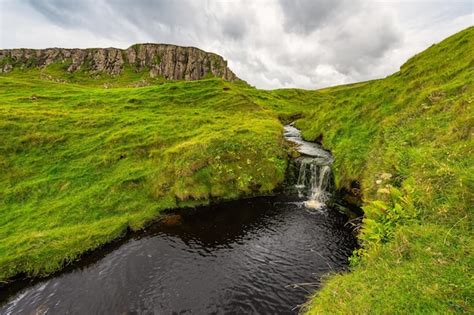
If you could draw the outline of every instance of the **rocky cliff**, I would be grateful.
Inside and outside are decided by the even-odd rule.
[[[160,76],[169,80],[197,80],[210,75],[232,81],[239,79],[227,66],[227,61],[217,54],[206,52],[197,48],[162,44],[136,44],[124,50],[115,48],[73,49],[58,48],[40,49],[12,49],[0,50],[0,73],[7,73],[16,68],[24,69],[38,67],[43,68],[52,64],[61,63],[66,71],[71,73],[82,71],[92,75],[100,73],[104,73],[115,76],[121,74],[125,67],[130,67],[138,72],[148,71],[151,78]]]

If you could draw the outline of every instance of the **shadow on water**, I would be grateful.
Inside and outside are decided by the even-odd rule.
[[[277,196],[236,201],[214,206],[185,211],[181,217],[168,224],[158,223],[139,233],[134,233],[125,239],[87,257],[65,271],[47,279],[30,283],[17,283],[2,290],[1,297],[4,304],[0,309],[1,314],[36,313],[60,314],[125,313],[292,313],[294,308],[305,301],[309,291],[317,289],[319,277],[328,272],[341,270],[346,266],[348,257],[357,244],[354,237],[344,225],[346,218],[335,211],[324,209],[316,211],[308,210],[298,202],[289,202],[285,196]],[[291,286],[299,283],[311,283],[311,285]]]

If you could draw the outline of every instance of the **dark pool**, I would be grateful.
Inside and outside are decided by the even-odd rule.
[[[332,209],[307,210],[297,202],[291,202],[282,197],[266,197],[233,202],[217,206],[185,211],[181,219],[174,217],[167,224],[159,223],[118,243],[89,256],[64,272],[43,281],[30,283],[20,282],[0,289],[0,314],[231,314],[282,314],[298,312],[298,306],[307,300],[308,292],[317,289],[320,277],[328,272],[342,270],[347,264],[347,258],[355,247],[356,242],[350,231],[343,226],[347,219]]]

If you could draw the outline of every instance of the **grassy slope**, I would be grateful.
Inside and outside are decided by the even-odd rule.
[[[269,93],[253,91],[255,102],[266,102],[284,115],[300,112],[305,116],[296,123],[308,140],[323,135],[323,144],[335,154],[335,175],[339,187],[349,185],[354,180],[361,181],[365,205],[365,216],[360,237],[364,246],[359,257],[352,258],[352,273],[329,277],[321,291],[317,293],[307,307],[307,313],[338,313],[342,314],[361,313],[432,313],[473,312],[473,239],[474,145],[474,90],[474,28],[470,28],[453,36],[410,59],[399,72],[385,79],[315,91],[282,90]]]
[[[0,280],[25,272],[31,275],[46,274],[55,270],[81,253],[113,239],[125,232],[127,228],[137,229],[157,216],[161,209],[207,203],[213,198],[234,198],[238,196],[271,191],[283,179],[286,166],[286,154],[281,142],[282,127],[275,117],[240,93],[235,85],[215,79],[192,82],[178,82],[149,87],[108,89],[38,80],[39,74],[34,71],[0,77],[0,223]]]
[[[96,247],[124,232],[127,227],[139,228],[165,208],[208,202],[211,197],[232,198],[242,194],[267,192],[281,182],[286,163],[281,141],[281,126],[275,117],[289,118],[304,115],[297,123],[306,138],[313,139],[322,134],[324,145],[334,152],[336,182],[341,188],[356,180],[362,183],[366,214],[361,235],[365,249],[352,259],[353,271],[348,274],[331,276],[306,309],[311,313],[420,313],[472,311],[472,262],[473,122],[473,69],[474,29],[470,28],[414,57],[397,73],[385,79],[316,91],[290,90],[260,91],[239,83],[232,84],[213,79],[196,82],[178,82],[143,88],[128,88],[144,78],[129,71],[125,77],[89,79],[64,75],[59,64],[42,72],[26,71],[0,77],[0,166],[7,171],[0,174],[0,278],[6,278],[21,272],[48,273],[85,250]],[[82,85],[48,82],[37,78],[59,77]],[[110,81],[115,88],[103,89],[103,84]]]

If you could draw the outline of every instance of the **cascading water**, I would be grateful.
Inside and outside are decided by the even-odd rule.
[[[290,141],[298,145],[297,151],[304,155],[296,161],[300,164],[297,182],[295,186],[298,192],[300,198],[308,198],[303,204],[308,208],[319,209],[325,207],[325,203],[330,199],[331,166],[333,159],[330,153],[322,149],[318,144],[302,140],[301,135],[299,130],[291,125],[285,126],[285,138]]]
[[[304,203],[307,208],[323,208],[330,197],[330,193],[329,189],[330,183],[331,169],[329,165],[320,165],[318,159],[310,158],[304,158],[300,160],[300,167],[296,186],[300,198],[309,198]]]

